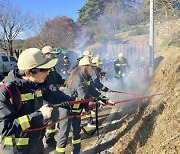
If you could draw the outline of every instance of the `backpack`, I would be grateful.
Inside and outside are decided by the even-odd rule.
[[[22,105],[22,99],[21,94],[18,87],[14,84],[13,83],[5,82],[7,83],[1,82],[0,85],[1,86],[8,92],[10,96],[10,100],[11,104],[15,107],[16,112],[18,112],[20,109]]]

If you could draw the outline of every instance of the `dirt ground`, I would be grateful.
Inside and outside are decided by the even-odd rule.
[[[98,137],[96,132],[93,136],[90,137],[88,136],[81,130],[82,150],[83,151],[87,151],[93,147],[95,145],[93,145],[96,140],[98,140]],[[105,126],[106,128],[106,124],[102,124],[104,121],[109,115],[111,111],[111,108],[109,107],[105,107],[107,108],[103,108],[99,109],[99,126],[100,124],[99,131],[100,131],[104,129]],[[94,130],[94,128],[88,128],[86,127],[87,121],[87,120],[84,116],[82,119],[82,123],[85,129],[89,132]],[[69,142],[66,149],[66,153],[69,154],[71,153],[71,135],[73,134],[70,134],[69,138]],[[53,148],[48,148],[47,150],[46,148],[45,154],[53,154],[55,153],[55,149]],[[94,119],[95,119],[94,115],[92,115]],[[54,137],[57,139],[57,136]]]
[[[113,153],[118,154],[132,154],[136,153],[143,154],[141,153],[164,154],[166,153],[171,154],[176,154],[180,153],[180,59],[180,49],[176,48],[170,48],[168,47],[157,53],[156,52],[157,68],[153,77],[151,81],[151,85],[148,92],[152,94],[157,93],[165,93],[160,96],[156,96],[149,100],[146,100],[143,104],[138,107],[136,111],[122,120],[127,121],[122,125],[121,125],[117,133],[118,142],[114,145],[114,149]]]

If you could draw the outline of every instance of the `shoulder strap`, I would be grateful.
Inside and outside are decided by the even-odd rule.
[[[9,94],[12,101],[11,100],[11,104],[13,104],[15,108],[15,109],[17,113],[20,109],[22,105],[22,99],[21,94],[17,86],[13,84],[4,83],[0,83],[0,87],[1,86],[6,89]],[[13,90],[13,94],[12,92]],[[14,86],[11,86],[12,85]]]

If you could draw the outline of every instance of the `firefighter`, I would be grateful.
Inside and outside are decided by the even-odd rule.
[[[53,92],[49,87],[44,81],[48,74],[50,68],[54,67],[57,62],[57,59],[49,59],[44,57],[40,49],[34,48],[29,48],[22,52],[18,58],[17,67],[12,70],[4,79],[1,84],[0,89],[0,124],[1,144],[1,148],[4,154],[44,154],[44,149],[42,139],[44,135],[44,130],[42,130],[31,132],[23,132],[28,129],[42,127],[49,118],[51,116],[52,108],[47,105],[48,104],[43,105],[43,100],[44,100],[52,104],[56,104],[63,103],[60,105],[68,105],[68,101],[72,100],[72,98],[59,91]]]
[[[76,97],[76,100],[87,99],[91,97],[94,97],[100,100],[105,104],[108,100],[108,99],[96,90],[95,89],[90,83],[91,83],[91,75],[93,70],[92,65],[92,63],[89,58],[84,58],[80,60],[79,65],[78,67],[77,67],[72,71],[70,76],[67,82],[67,86],[69,90],[69,94],[74,97]],[[68,119],[64,120],[58,124],[58,137],[56,149],[56,152],[60,154],[64,154],[65,152],[69,134],[70,130],[71,126],[72,128],[73,134],[72,138],[73,150],[73,154],[78,154],[80,153],[81,145],[81,138],[80,133],[81,129],[80,124],[81,126],[81,118],[77,118],[75,117],[71,119]],[[60,117],[62,118],[68,115],[80,115],[82,111],[82,109],[87,107],[88,103],[84,103],[86,104],[75,104],[71,107],[71,111],[60,107],[59,109]]]
[[[93,58],[93,54],[88,50],[86,50],[83,52],[83,56],[77,59],[77,61],[71,66],[70,71],[71,71],[76,68],[79,64],[79,61],[83,58],[88,58],[92,59]]]
[[[119,53],[118,55],[118,59],[114,62],[115,78],[119,80],[118,81],[120,85],[121,88],[124,88],[124,83],[123,79],[127,74],[128,73],[130,72],[130,67],[126,58],[125,58],[123,53]]]
[[[91,84],[100,91],[106,92],[110,91],[109,88],[108,88],[100,82],[101,71],[101,67],[103,63],[99,58],[100,57],[93,57],[92,61],[93,67],[93,71],[91,76],[92,80],[91,79]],[[91,113],[87,115],[88,121],[87,127],[96,127],[96,126],[91,115]],[[89,110],[89,108],[84,109],[86,110],[87,113]]]
[[[140,59],[137,63],[137,71],[140,76],[146,77],[148,74],[148,67],[145,61],[145,57],[140,57]]]
[[[64,56],[63,59],[63,63],[61,65],[61,72],[66,79],[69,75],[71,73],[69,71],[71,64],[67,56]]]
[[[47,76],[45,81],[50,85],[51,90],[55,91],[59,90],[59,87],[64,85],[65,81],[60,74],[56,71],[55,67],[52,67],[49,72],[48,76]],[[56,142],[54,138],[56,132],[55,129],[55,125],[54,125],[50,127],[49,127],[46,129],[45,140],[44,146],[45,148],[53,146],[54,147],[56,146]],[[55,55],[59,53],[58,52],[54,50],[53,49],[51,46],[44,46],[46,47],[42,48],[42,53],[48,58],[55,58]],[[58,107],[54,107],[50,118],[49,121],[49,123],[51,123],[56,120],[58,119]]]
[[[94,57],[92,60],[93,65],[94,63],[94,69],[92,77],[94,83],[96,88],[101,91],[107,92],[110,91],[109,88],[104,85],[100,82],[101,74],[101,67],[103,63],[100,59],[99,57]]]

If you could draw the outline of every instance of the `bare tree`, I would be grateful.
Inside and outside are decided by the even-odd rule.
[[[9,54],[13,55],[13,41],[19,36],[27,30],[29,30],[32,24],[31,18],[29,14],[30,13],[23,12],[22,8],[19,6],[14,6],[9,2],[11,1],[6,1],[4,4],[4,5],[1,10],[0,19],[0,39],[2,40],[1,45],[2,48]]]
[[[47,44],[44,42],[44,38],[42,33],[41,32],[47,19],[45,18],[43,14],[39,14],[39,15],[33,18],[33,24],[32,29],[35,34],[35,36],[30,39],[31,43],[32,44],[36,47],[41,48],[45,46]]]
[[[70,18],[63,16],[59,16],[61,17],[56,17],[45,22],[43,22],[41,18],[38,22],[36,20],[36,25],[35,29],[36,33],[37,34],[35,38],[36,40],[36,44],[40,45],[38,46],[40,47],[44,47],[42,46],[48,45],[56,47],[60,47],[64,49],[66,49],[74,45],[74,41],[76,33],[76,29],[77,27],[75,22]]]

